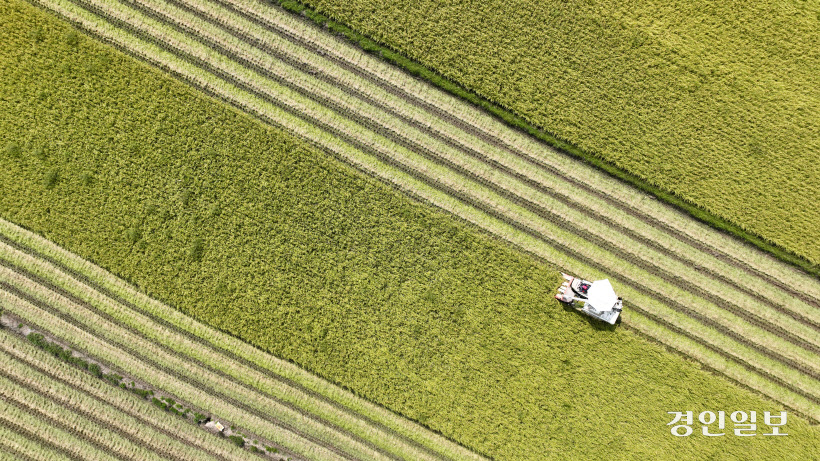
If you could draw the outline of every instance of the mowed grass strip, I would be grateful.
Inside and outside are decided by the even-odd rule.
[[[456,177],[452,170],[435,163],[402,146],[393,145],[380,134],[372,133],[353,122],[343,119],[310,99],[253,75],[251,71],[217,54],[210,48],[188,40],[171,28],[162,25],[133,11],[127,12],[120,7],[103,11],[122,21],[132,22],[150,34],[155,34],[164,42],[170,42],[175,47],[196,55],[205,62],[215,63],[232,76],[255,88],[261,88],[265,95],[286,107],[306,113],[312,120],[326,124],[337,133],[356,133],[359,144],[373,147],[384,156],[402,162],[413,171],[434,178],[439,183],[458,193],[466,194],[469,200],[475,200],[543,235],[569,234],[515,203],[500,197],[483,185],[469,183]],[[687,303],[699,307],[695,309],[698,315],[704,315],[708,320],[724,327],[754,343],[766,344],[764,350],[771,349],[782,357],[799,362],[799,366],[810,369],[816,366],[816,355],[762,330],[758,326],[746,325],[732,314],[725,313],[715,306],[689,296]],[[811,329],[777,313],[770,313],[767,319],[765,307],[762,311],[764,322],[757,324],[767,328],[772,318],[781,319],[791,328],[782,330],[784,336],[795,330],[805,338],[816,338]],[[664,295],[672,299],[680,299],[685,293],[670,284],[659,281],[652,284],[665,287]],[[482,166],[474,166],[474,172],[478,178],[493,181],[496,171],[485,167],[480,171],[475,171]],[[633,270],[627,275],[620,271],[623,277],[638,277],[637,272]],[[591,246],[575,238],[577,247]],[[625,255],[630,260],[639,256],[634,253]],[[648,280],[654,276],[647,273],[640,279]],[[587,222],[585,227],[594,226],[594,222]],[[619,260],[614,265],[623,266]],[[544,231],[545,224],[551,230]],[[494,182],[504,182],[498,178]]]
[[[657,393],[646,390],[656,379],[668,379],[669,369],[664,373],[664,378],[652,377],[656,370],[665,366],[666,359],[685,367],[692,367],[677,358],[669,358],[654,346],[647,345],[627,334],[612,335],[610,331],[597,332],[583,319],[564,312],[556,304],[541,305],[548,298],[557,283],[554,272],[543,270],[525,258],[484,237],[477,237],[462,230],[446,230],[446,239],[430,242],[430,238],[436,239],[437,233],[429,230],[451,225],[442,229],[463,229],[443,216],[437,215],[426,208],[402,200],[398,203],[409,206],[409,214],[397,213],[396,205],[386,205],[387,201],[375,208],[367,208],[368,213],[357,215],[355,221],[338,221],[339,222],[355,222],[365,228],[378,229],[372,221],[361,223],[361,218],[400,219],[403,235],[419,235],[427,243],[414,251],[422,251],[425,259],[413,259],[414,262],[406,267],[418,269],[418,261],[427,261],[425,264],[431,264],[433,260],[438,264],[458,261],[458,264],[448,266],[448,271],[435,270],[440,275],[437,281],[448,287],[448,297],[468,296],[472,312],[463,312],[462,322],[453,317],[453,312],[448,306],[453,306],[453,301],[433,291],[422,297],[428,290],[417,291],[426,286],[423,273],[405,271],[406,260],[396,253],[395,242],[378,251],[373,246],[379,241],[359,242],[358,247],[348,247],[347,245],[339,245],[340,241],[327,248],[368,248],[367,254],[369,259],[375,256],[388,258],[389,263],[376,265],[381,270],[368,272],[366,277],[356,278],[357,283],[375,282],[374,288],[381,289],[378,283],[386,280],[387,286],[385,288],[399,296],[392,303],[373,295],[379,292],[366,289],[367,297],[356,294],[360,288],[353,284],[348,299],[335,299],[333,303],[321,303],[331,309],[333,306],[351,306],[342,310],[336,310],[333,318],[338,325],[323,324],[313,333],[313,328],[295,330],[297,324],[292,323],[297,316],[276,316],[289,310],[290,306],[297,307],[283,297],[260,296],[244,291],[264,286],[265,291],[271,289],[271,278],[266,278],[267,284],[243,283],[243,292],[230,302],[226,298],[210,300],[207,308],[192,309],[198,316],[206,313],[223,315],[234,310],[238,304],[249,307],[248,300],[264,300],[267,305],[273,298],[281,301],[276,303],[277,309],[251,309],[257,316],[265,313],[277,315],[270,319],[262,322],[262,317],[256,317],[256,321],[244,325],[234,325],[237,333],[246,332],[251,335],[263,331],[268,334],[285,333],[284,330],[276,330],[273,325],[286,325],[289,331],[299,331],[299,335],[284,335],[278,338],[270,338],[267,347],[280,350],[286,357],[297,357],[297,363],[311,363],[311,369],[322,370],[324,374],[340,363],[349,363],[342,373],[337,367],[335,376],[349,383],[356,382],[356,388],[365,395],[387,396],[387,399],[418,419],[424,410],[427,423],[459,438],[470,444],[492,449],[496,453],[511,453],[510,457],[525,458],[546,453],[558,455],[565,452],[563,440],[572,440],[581,434],[568,431],[567,418],[563,418],[560,425],[555,419],[550,425],[551,416],[560,413],[577,418],[569,427],[582,427],[583,415],[588,413],[580,407],[576,409],[577,399],[605,399],[605,396],[573,396],[576,403],[560,411],[553,400],[557,396],[566,395],[566,390],[578,387],[574,385],[593,379],[589,374],[592,369],[597,369],[600,374],[600,368],[614,372],[616,368],[623,374],[623,370],[634,369],[643,360],[650,360],[652,367],[640,367],[640,382],[628,382],[631,378],[613,385],[637,386],[647,391],[639,399],[625,388],[622,391],[613,391],[630,401],[623,408],[630,408],[626,412],[628,425],[636,429],[630,432],[630,452],[651,456],[660,446],[688,453],[688,448],[670,445],[670,439],[665,437],[666,432],[661,430],[654,432],[646,428],[654,424],[662,428],[667,423],[665,411],[655,416],[656,420],[650,425],[639,414],[654,414],[657,410],[638,412],[636,408],[665,407],[669,405],[682,405],[665,399],[663,402],[649,403],[652,395],[673,396],[674,399],[690,395],[689,392],[661,392]],[[209,228],[225,225],[224,220],[236,223],[245,229],[237,233],[240,228],[229,225],[224,234],[219,232],[215,235],[242,236],[244,232],[252,232],[250,235],[268,235],[267,243],[277,248],[277,252],[269,255],[266,250],[254,249],[255,259],[247,259],[243,263],[247,269],[237,270],[227,259],[219,261],[218,265],[207,267],[219,267],[220,271],[229,271],[231,279],[224,282],[226,290],[233,288],[234,279],[248,277],[251,272],[247,270],[264,259],[267,268],[262,273],[271,274],[272,267],[278,267],[280,260],[274,255],[281,255],[284,248],[275,240],[280,235],[287,235],[289,240],[300,239],[300,234],[311,228],[291,228],[290,233],[272,230],[251,229],[256,223],[266,223],[269,226],[282,222],[270,219],[252,219],[268,212],[252,208],[239,208],[239,203],[258,204],[259,201],[232,201],[220,196],[220,212],[214,226],[209,225]],[[204,251],[200,260],[188,260],[186,245],[175,251],[172,245],[159,252],[149,251],[158,236],[157,230],[150,221],[139,222],[140,231],[137,243],[130,243],[129,236],[134,237],[137,234],[125,232],[134,225],[117,226],[112,231],[105,231],[107,226],[101,222],[95,227],[95,233],[112,232],[119,236],[108,241],[113,243],[110,247],[92,245],[86,248],[89,252],[86,257],[92,256],[96,260],[118,245],[119,237],[125,247],[119,247],[116,259],[121,260],[123,254],[129,254],[132,247],[135,252],[144,252],[130,260],[144,262],[161,254],[165,258],[180,257],[180,261],[188,261],[187,264],[206,264],[218,253],[218,246],[213,246],[213,241],[203,238]],[[381,322],[389,322],[391,318],[402,322],[417,322],[424,327],[412,332],[405,330],[412,325],[389,327],[393,335],[356,335],[357,341],[346,343],[344,355],[334,355],[340,349],[310,347],[306,345],[314,342],[310,338],[311,334],[322,334],[322,328],[326,325],[328,328],[325,338],[336,338],[340,332],[361,332],[361,328],[344,328],[345,325],[354,325],[352,316],[363,319],[382,319]],[[333,166],[322,159],[321,155],[311,156],[309,161],[298,167],[319,168],[319,170],[311,170],[310,178],[339,178],[336,172],[343,172],[345,180],[365,181],[363,184],[370,184],[365,195],[369,202],[378,197],[383,200],[393,194],[382,186],[367,182],[347,169]],[[621,360],[617,356],[599,364],[595,356],[585,353],[586,347],[606,348],[604,343],[617,338],[620,347],[626,347],[626,351],[639,344],[659,353],[642,360],[631,356],[630,360]],[[489,342],[503,334],[503,340],[495,343],[515,345],[513,348],[503,347],[492,354],[499,354],[495,360],[472,362],[469,360],[460,366],[458,357],[477,346],[474,338]],[[754,397],[739,391],[725,391],[731,387],[719,391],[709,386],[727,386],[714,378],[691,369],[689,371],[703,377],[704,381],[699,380],[695,385],[691,379],[680,378],[680,382],[688,382],[696,395],[703,395],[707,399],[723,398],[738,392],[754,400]],[[251,133],[249,129],[239,129],[238,125],[226,130],[228,122],[220,119],[220,125],[212,128],[205,119],[198,119],[197,128],[209,132],[208,140],[221,139],[222,136],[231,136],[231,133]],[[320,224],[317,229],[327,229],[337,227],[321,221],[327,218],[324,213],[317,213],[317,205],[313,204],[301,212],[299,207],[289,207],[290,213],[310,212],[312,220],[297,220],[299,226],[315,226]],[[162,280],[164,270],[156,268],[166,267],[175,273],[166,283],[174,279],[175,286],[184,273],[173,269],[174,264],[157,264],[157,261],[140,268],[137,272],[128,272],[127,276],[133,279],[141,273],[151,273]],[[229,169],[232,177],[243,167],[243,144],[237,141],[226,147],[224,159],[231,158]],[[286,189],[276,189],[275,194],[271,194],[270,187],[276,183],[268,183],[263,188],[261,184],[245,181],[241,187],[261,191],[256,197],[263,197],[262,203],[272,204],[269,197],[276,196],[277,200],[287,200]],[[580,450],[582,453],[579,456],[606,456],[607,453],[618,454],[604,444],[582,444],[580,448],[574,448],[573,457]],[[189,306],[197,306],[198,293],[211,282],[198,281],[197,290],[179,290],[177,285],[173,290],[165,291],[163,297],[186,294]],[[74,170],[61,163],[62,178],[70,178],[59,184],[65,187],[58,189],[55,187],[46,191],[65,193],[67,188],[75,183],[71,178],[81,178],[81,170]],[[205,217],[211,208],[213,197],[205,201],[199,195],[188,195],[188,211],[203,210]],[[289,256],[287,265],[292,268],[280,272],[289,276],[314,273],[322,265],[300,272],[293,263],[304,264],[307,261],[303,255],[291,260]],[[519,395],[522,408],[528,408],[520,416],[503,411],[510,395]],[[322,211],[348,210],[354,203],[360,203],[361,196],[352,192],[345,200],[345,206],[319,207]],[[175,199],[160,200],[154,205],[159,209],[147,216],[159,217],[164,210],[171,210],[171,203],[177,206],[183,204]],[[401,266],[399,273],[417,274],[406,281],[414,280],[397,292],[398,286],[391,275]],[[165,136],[160,132],[143,130],[143,136],[151,138],[153,149],[159,149]],[[491,285],[482,288],[480,284],[465,290],[463,283],[470,280],[476,280],[476,274],[482,271],[490,271],[487,277],[477,278]],[[90,187],[111,187],[107,176],[95,171]],[[331,198],[345,189],[340,182],[330,182],[333,186],[333,193],[320,192],[317,197]],[[175,165],[164,163],[164,168],[151,168],[152,174],[162,175],[170,172],[177,173]],[[290,280],[286,287],[314,287],[310,277],[304,281]],[[310,288],[312,296],[299,296],[295,299],[325,299],[320,289]],[[506,384],[503,398],[494,390],[499,377],[505,377]],[[126,163],[119,167],[127,169],[131,161],[142,162],[152,157],[130,155]],[[362,355],[367,349],[387,351],[390,362],[385,362],[383,357],[377,354]],[[525,368],[534,373],[533,378],[513,377],[518,375],[511,372]],[[426,222],[417,229],[424,229],[423,233],[415,234],[414,219],[433,219],[433,222]],[[441,251],[461,241],[459,250],[444,255],[452,255],[442,259]],[[175,109],[174,124],[185,120],[185,110]],[[486,424],[492,424],[496,428],[493,432],[501,435],[486,439]],[[436,363],[447,363],[450,369],[447,373],[438,374]],[[438,375],[437,385],[424,385],[422,379]],[[241,246],[231,246],[231,257],[241,257]],[[192,242],[192,236],[186,237],[184,233],[173,234],[181,242]],[[265,128],[265,143],[269,143],[278,138]],[[71,241],[82,242],[86,237],[80,237],[82,230],[75,230]],[[322,236],[321,239],[331,238],[331,234],[310,232],[312,234],[311,241],[316,242],[316,235]],[[583,407],[588,408],[591,404],[597,408],[608,408],[609,404],[588,402]],[[390,341],[379,348],[372,348],[374,339]],[[393,374],[391,370],[416,370],[415,376],[408,376],[404,372]],[[210,190],[230,191],[239,190],[222,183],[217,189]],[[299,150],[288,149],[288,158],[303,155]],[[543,434],[546,422],[551,438],[541,438],[534,434]],[[162,286],[157,284],[157,280],[147,283],[147,279],[141,279],[140,285]],[[393,347],[410,352],[404,356],[390,351]],[[331,177],[318,172],[325,168],[331,168],[334,173]],[[466,421],[482,421],[482,431]],[[562,367],[572,367],[572,373],[556,373]],[[253,328],[259,321],[271,327],[266,329]],[[286,177],[296,179],[302,177],[293,170]],[[486,322],[495,328],[485,328],[472,322]],[[314,200],[300,194],[300,204]],[[561,361],[556,362],[553,354],[570,360],[567,363]],[[428,350],[414,359],[413,350]],[[75,128],[82,124],[83,117],[74,119]],[[494,250],[475,252],[489,244]],[[722,447],[722,451],[732,451],[732,441],[727,439],[730,448]],[[324,277],[321,279],[341,281],[353,274],[350,274],[341,279]],[[74,207],[84,199],[67,201]],[[500,357],[512,357],[518,362],[514,364]],[[505,255],[496,262],[496,250]],[[162,196],[162,187],[153,189],[158,194],[156,197]],[[37,208],[21,207],[19,209],[36,212]],[[531,281],[520,279],[524,274],[530,274]],[[163,162],[167,162],[169,151],[162,154]],[[219,163],[223,159],[217,156],[209,161]],[[61,214],[53,204],[50,213]],[[370,234],[355,231],[352,235],[366,236]],[[185,98],[196,97],[194,92],[187,92]],[[513,264],[517,268],[509,272],[506,266]],[[231,323],[213,322],[225,328]],[[564,347],[570,337],[573,348]],[[611,416],[602,416],[602,421],[612,421]],[[187,142],[195,142],[196,136],[187,137]],[[715,402],[711,406],[735,405]],[[174,97],[163,97],[163,105]],[[157,112],[152,112],[151,120],[156,121]],[[158,85],[153,85],[151,92],[158,92]],[[169,198],[182,191],[170,191]],[[187,208],[173,208],[175,214]],[[497,312],[495,306],[509,306]],[[393,308],[403,315],[391,315]],[[230,115],[238,120],[246,120],[238,115]],[[145,242],[145,247],[141,251],[139,241]],[[441,357],[431,364],[430,357]],[[260,161],[255,160],[251,163],[260,167]],[[471,396],[480,395],[480,400],[473,400]],[[138,203],[155,200],[148,197]],[[185,149],[190,154],[193,143]],[[348,231],[335,237],[351,235]],[[129,143],[124,139],[120,139],[125,147]],[[104,205],[97,205],[94,209],[104,209]],[[315,181],[316,186],[324,184],[323,181]],[[360,372],[367,372],[357,379],[355,378]],[[149,101],[153,96],[136,101]],[[42,187],[39,182],[34,182],[34,187]],[[355,310],[350,303],[355,297]],[[428,254],[429,249],[436,248],[437,251]],[[84,139],[88,139],[89,133],[84,132]],[[373,372],[380,376],[374,381]],[[366,383],[380,383],[377,387]],[[93,155],[93,149],[88,149],[89,155]],[[553,354],[544,354],[553,348]],[[647,440],[654,439],[653,444],[648,444]],[[113,75],[106,76],[110,83]],[[624,442],[613,441],[615,446]],[[376,305],[384,307],[374,311]],[[88,244],[78,243],[78,248]],[[638,433],[643,433],[643,437],[636,437]],[[370,265],[356,266],[361,269]],[[559,331],[562,336],[560,339],[556,335]],[[84,157],[85,161],[90,161],[90,157]],[[350,366],[358,363],[362,367]],[[215,287],[220,281],[213,281]],[[85,184],[80,180],[76,185]],[[160,234],[165,233],[164,229],[160,229]],[[84,41],[80,46],[88,46]],[[145,140],[141,139],[141,145],[145,144]],[[478,239],[472,244],[470,239]],[[517,274],[511,279],[509,274]],[[481,349],[493,351],[495,348]],[[765,404],[755,404],[762,408]],[[385,323],[382,329],[391,324]],[[395,399],[400,396],[401,403]],[[258,159],[258,153],[252,157]],[[413,306],[412,310],[404,306]],[[519,334],[512,334],[513,329]],[[705,447],[705,452],[712,449]],[[120,121],[125,124],[133,122]],[[466,269],[471,275],[467,277]],[[592,366],[590,360],[597,364]],[[480,417],[479,414],[484,414],[486,417]],[[115,107],[110,104],[106,108]],[[479,215],[475,219],[483,219]],[[174,136],[174,139],[179,139],[179,136]],[[409,316],[408,313],[417,312]],[[296,249],[289,245],[286,247]]]

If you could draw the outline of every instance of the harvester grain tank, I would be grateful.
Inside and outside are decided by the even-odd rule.
[[[608,279],[600,280],[592,282],[562,273],[565,280],[559,288],[555,298],[574,307],[589,316],[613,325],[619,322],[622,305],[622,299],[616,295],[612,286]]]

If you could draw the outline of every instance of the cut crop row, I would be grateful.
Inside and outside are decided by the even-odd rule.
[[[28,379],[35,387],[48,383],[48,389],[38,388],[41,393],[55,392],[58,388],[63,391],[54,399],[65,398],[72,400],[80,399],[86,407],[92,408],[95,415],[102,411],[118,420],[110,424],[115,426],[127,423],[123,429],[136,433],[151,431],[153,437],[163,437],[170,439],[158,442],[155,448],[164,452],[168,446],[174,448],[176,453],[188,452],[188,459],[198,459],[206,455],[211,458],[230,460],[247,459],[247,453],[205,432],[193,425],[182,421],[150,405],[144,400],[61,362],[55,358],[4,332],[0,348],[5,354],[2,359],[4,373],[15,369],[17,378]],[[199,447],[202,451],[193,452],[184,447]],[[112,408],[118,412],[115,418]]]
[[[48,400],[36,395],[27,394],[24,399],[14,394],[14,385],[5,380],[0,387],[0,420],[20,426],[29,433],[35,433],[62,449],[85,459],[94,459],[104,461],[114,461],[120,459],[134,459],[126,456],[129,450],[151,457],[145,450],[131,444],[118,435],[109,433],[107,428],[98,425]]]
[[[21,368],[20,364],[11,364],[6,362],[0,373],[6,384],[3,390],[7,398],[20,402],[31,408],[44,409],[43,401],[81,419],[100,428],[106,428],[109,436],[94,440],[98,442],[105,441],[123,452],[117,455],[140,460],[176,458],[198,459],[205,454],[191,449],[174,441],[165,435],[149,430],[136,421],[108,406],[74,391],[70,388],[47,380],[43,382],[43,376]],[[61,421],[67,421],[72,427],[76,427],[70,419],[57,417]]]
[[[10,427],[6,426],[0,428],[0,459],[4,460],[13,461],[25,460],[28,461],[62,461],[71,460],[72,458],[54,448],[42,443],[36,439],[27,437],[24,433],[17,432]]]

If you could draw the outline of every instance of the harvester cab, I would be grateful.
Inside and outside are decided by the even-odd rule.
[[[568,304],[589,316],[613,325],[619,322],[620,315],[622,308],[622,301],[615,293],[613,287],[607,279],[591,282],[562,273],[565,281],[559,288],[555,298]]]

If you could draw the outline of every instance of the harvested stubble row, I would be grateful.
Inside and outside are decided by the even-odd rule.
[[[50,369],[42,369],[43,353],[34,353],[37,349],[10,338],[8,333],[3,333],[3,349],[6,353],[1,360],[0,375],[31,392],[38,393],[59,405],[67,408],[131,441],[149,451],[142,455],[146,459],[153,457],[180,459],[245,459],[249,456],[226,443],[190,424],[183,423],[173,416],[149,405],[146,401],[76,370],[72,373],[68,365],[56,366],[60,362],[52,357]],[[104,395],[104,399],[86,392],[80,387],[68,383],[61,377],[66,375]],[[210,448],[201,450],[191,444],[192,437],[198,439]],[[34,365],[24,357],[35,355],[34,360],[42,363],[38,366]],[[23,359],[11,356],[21,355],[19,349],[26,351]],[[227,452],[233,454],[228,458],[218,454]],[[166,425],[173,428],[174,432],[165,429]],[[15,344],[10,349],[9,344]]]
[[[147,404],[145,400],[122,390],[75,368],[38,349],[8,332],[1,331],[0,349],[5,353],[2,360],[4,371],[23,363],[28,369],[27,374],[40,376],[42,383],[69,388],[73,392],[95,399],[103,405],[109,405],[119,410],[124,417],[143,427],[139,430],[151,429],[194,447],[200,447],[209,458],[231,460],[247,459],[249,454],[231,444],[227,443],[191,424],[184,422],[174,415]]]
[[[0,430],[0,459],[14,461],[25,459],[40,461],[66,461],[72,458],[54,448],[42,443],[36,439],[27,437],[24,433],[17,432],[9,426],[4,425]]]
[[[203,29],[208,46],[179,31],[169,22],[160,22],[120,4],[87,3],[109,19],[169,47],[175,54],[232,81],[248,94],[245,98],[261,98],[340,136],[361,149],[507,222],[558,248],[571,248],[603,272],[623,281],[625,298],[641,305],[637,292],[643,292],[731,338],[728,346],[703,329],[687,327],[665,307],[651,311],[652,316],[741,361],[765,375],[810,398],[818,398],[799,373],[817,376],[817,310],[797,297],[777,295],[779,286],[760,290],[755,270],[741,274],[734,286],[718,282],[712,271],[725,279],[737,269],[729,262],[693,248],[682,248],[675,235],[664,235],[635,219],[604,219],[611,199],[590,195],[573,199],[567,190],[563,195],[553,193],[548,185],[555,182],[543,176],[551,171],[509,161],[499,169],[503,156],[488,154],[488,148],[478,140],[472,148],[459,150],[422,132],[416,124],[405,124],[413,116],[396,103],[384,114],[384,106],[353,103],[351,97],[361,97],[359,90],[346,94],[311,75],[281,64],[274,80],[267,76],[275,71],[259,73],[240,62],[250,63],[259,70],[266,61],[260,49],[249,46],[177,7],[141,0],[142,9],[154,6],[157,18],[163,17],[187,31]],[[779,371],[761,353],[800,372]],[[219,18],[223,23],[242,20],[230,12]],[[760,352],[753,352],[731,345],[734,339]],[[246,21],[236,26],[235,30],[249,29],[254,25]],[[580,209],[593,211],[599,215],[578,213]],[[186,62],[176,62],[174,68],[185,68]],[[69,4],[67,9],[84,15]],[[650,242],[665,242],[666,248]],[[354,116],[351,122],[342,116]]]
[[[87,439],[77,430],[67,430],[41,413],[30,411],[15,404],[5,398],[0,400],[0,423],[29,438],[33,438],[75,459],[116,460],[117,458],[102,450]],[[105,428],[96,428],[96,435],[105,432]]]
[[[239,343],[226,335],[218,333],[178,315],[171,315],[172,310],[138,294],[108,275],[105,291],[112,290],[123,296],[127,292],[129,302],[115,300],[94,288],[102,281],[84,283],[69,272],[12,246],[14,238],[27,237],[23,241],[31,245],[36,239],[4,222],[0,233],[6,241],[0,241],[0,280],[12,286],[17,294],[53,306],[59,306],[61,314],[77,320],[97,336],[108,339],[109,343],[138,355],[138,351],[151,351],[147,356],[163,370],[174,374],[177,378],[218,395],[221,389],[230,387],[230,397],[223,396],[258,416],[271,415],[323,440],[329,440],[358,458],[377,459],[389,452],[406,459],[440,459],[439,451],[451,459],[476,459],[475,455],[430,433],[425,434],[422,429],[352,397],[339,394],[338,390],[314,378],[306,383],[334,396],[355,410],[350,410],[323,396],[318,396],[286,377],[297,374],[294,367],[279,363],[279,369],[272,367],[272,358]],[[334,432],[357,434],[359,442],[352,442]],[[358,447],[353,443],[382,447],[379,452]],[[83,261],[60,251],[61,260]],[[237,360],[232,357],[239,351],[245,360]],[[235,351],[223,350],[227,345],[234,345]],[[55,324],[42,325],[51,332]],[[205,344],[202,338],[210,338],[210,344]],[[280,376],[271,375],[269,371],[277,371]],[[267,370],[260,370],[259,364],[264,364]],[[253,365],[242,363],[253,359]],[[302,375],[300,381],[310,377]]]
[[[133,460],[165,460],[169,453],[163,453],[161,444],[167,440],[137,437],[131,435],[125,426],[113,413],[79,398],[77,394],[71,393],[59,399],[43,391],[42,386],[36,386],[28,379],[13,375],[5,370],[0,373],[3,383],[0,387],[0,394],[6,400],[35,415],[42,415],[53,423],[67,430],[74,430],[95,445],[109,452],[116,457]]]

